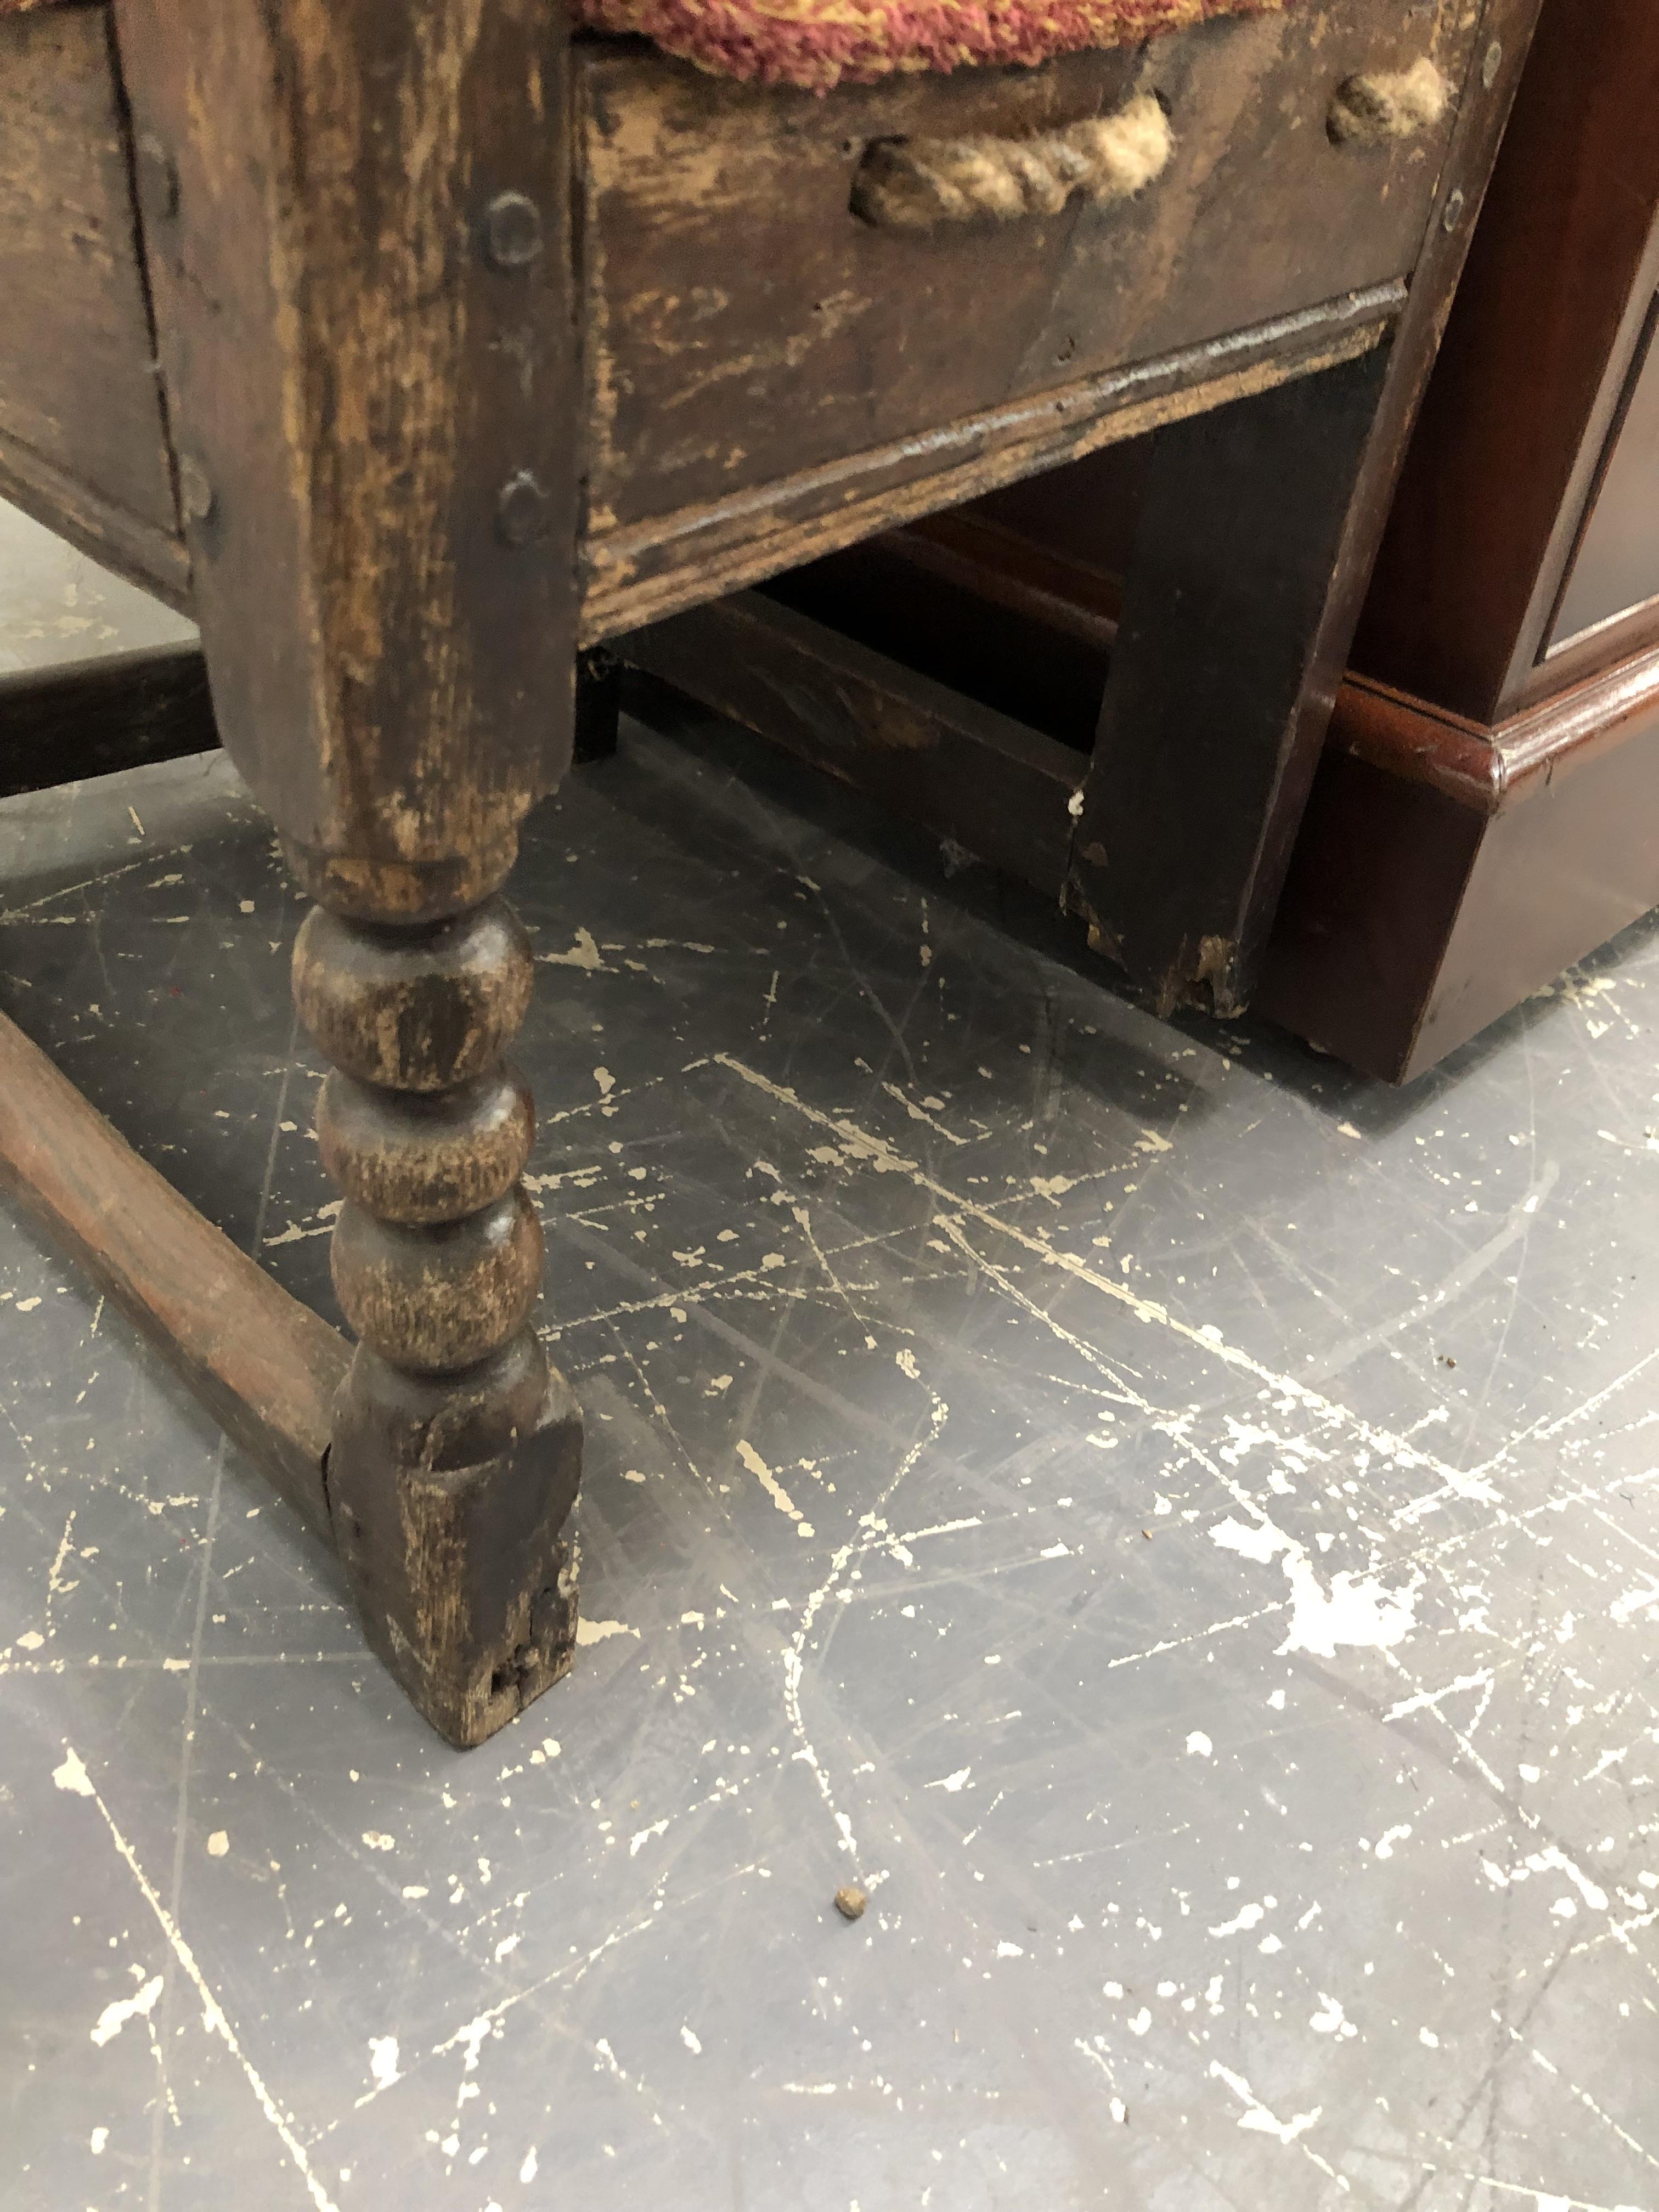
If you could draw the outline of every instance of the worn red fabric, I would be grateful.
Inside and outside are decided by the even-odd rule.
[[[1222,15],[1278,11],[1295,0],[571,0],[579,21],[600,32],[640,34],[712,74],[825,91],[844,79],[867,82],[895,72],[951,70],[970,64],[1035,64],[1064,52],[1121,46]],[[57,0],[0,0],[0,14],[57,4]]]
[[[868,82],[896,71],[950,70],[968,64],[1035,64],[1064,52],[1127,45],[1222,15],[1277,11],[1291,0],[575,0],[580,19],[598,30],[641,33],[665,50],[715,75],[825,90],[844,79]]]

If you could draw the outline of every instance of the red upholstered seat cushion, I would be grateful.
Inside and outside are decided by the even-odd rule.
[[[714,74],[824,90],[845,78],[866,82],[897,71],[949,70],[965,64],[1035,64],[1066,51],[1121,46],[1221,15],[1276,11],[1293,0],[574,0],[580,20],[597,30],[642,33],[665,50]]]
[[[643,34],[666,51],[716,75],[826,90],[844,78],[866,82],[897,71],[948,70],[968,64],[1035,64],[1056,54],[1085,48],[1119,46],[1221,15],[1277,11],[1296,0],[571,0],[578,20],[597,31]],[[56,0],[0,0],[0,14],[56,4]]]

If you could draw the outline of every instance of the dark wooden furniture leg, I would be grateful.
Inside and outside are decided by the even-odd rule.
[[[342,1306],[360,1341],[336,1414],[328,1487],[336,1540],[352,1579],[370,1641],[434,1724],[454,1742],[481,1741],[568,1668],[574,1647],[576,1603],[568,1549],[559,1534],[575,1497],[580,1463],[580,1417],[530,1322],[543,1275],[541,1224],[519,1179],[535,1133],[529,1088],[504,1062],[531,998],[533,958],[521,927],[501,897],[413,923],[357,888],[349,896],[324,872],[328,903],[313,907],[295,945],[293,984],[299,1014],[331,1063],[316,1121],[325,1164],[346,1198],[334,1232],[331,1265]]]
[[[326,1481],[331,1517],[371,1642],[431,1723],[458,1745],[483,1739],[566,1669],[574,1640],[574,1595],[563,1527],[578,1486],[580,1422],[532,1327],[543,1263],[540,1224],[518,1180],[534,1133],[530,1096],[504,1058],[528,1006],[533,970],[526,940],[501,897],[525,809],[558,781],[571,755],[574,652],[575,389],[562,117],[568,33],[546,0],[267,7],[258,0],[118,0],[117,32],[138,149],[143,236],[208,671],[222,739],[280,829],[293,871],[317,903],[295,946],[295,1005],[332,1066],[319,1115],[323,1157],[346,1197],[334,1237],[334,1280],[360,1343],[336,1405]]]
[[[1091,939],[1151,991],[1161,1013],[1201,990],[1221,1014],[1242,1011],[1318,754],[1346,644],[1346,625],[1333,604],[1342,582],[1339,556],[1392,356],[1387,344],[1355,361],[1158,433],[1073,854],[1067,901],[1089,923]]]

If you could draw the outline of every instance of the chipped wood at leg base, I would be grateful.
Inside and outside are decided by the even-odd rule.
[[[494,895],[469,912],[423,923],[368,922],[314,907],[295,945],[294,994],[302,1021],[334,1065],[319,1103],[319,1139],[328,1170],[346,1195],[335,1230],[331,1265],[342,1307],[361,1340],[336,1406],[328,1476],[331,1523],[372,1644],[433,1726],[458,1747],[481,1742],[567,1671],[574,1646],[576,1605],[572,1553],[561,1534],[580,1482],[581,1424],[568,1384],[550,1366],[530,1320],[541,1285],[543,1232],[519,1178],[535,1134],[529,1091],[504,1060],[528,1006],[533,969],[528,939],[507,906]]]
[[[351,1579],[369,1643],[427,1718],[453,1745],[481,1743],[568,1672],[574,1652],[577,1607],[573,1546],[560,1534],[579,1487],[581,1417],[564,1378],[549,1364],[538,1340],[526,1330],[509,1351],[466,1376],[434,1379],[403,1375],[362,1346],[337,1401],[329,1472],[335,1539]]]

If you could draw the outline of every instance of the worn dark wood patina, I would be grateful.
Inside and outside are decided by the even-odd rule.
[[[1301,811],[1346,637],[1330,604],[1355,490],[1391,365],[1389,352],[1376,352],[1351,365],[1160,434],[1127,574],[1122,610],[1068,874],[1066,901],[1087,921],[1091,941],[1149,988],[1161,1012],[1199,993],[1221,1014],[1243,1011],[1286,860],[1279,820]]]
[[[350,1351],[335,1330],[282,1289],[129,1147],[117,1132],[12,1023],[0,1016],[0,1182],[156,1345],[230,1434],[311,1523],[326,1534],[331,1525],[325,1477],[334,1395],[346,1372]]]
[[[142,270],[137,254],[130,168],[131,149],[110,56],[108,12],[98,7],[53,7],[22,15],[0,14],[0,234],[3,247],[4,309],[0,314],[0,494],[40,517],[107,566],[149,583],[176,602],[188,586]]]
[[[501,1058],[528,1006],[530,962],[500,894],[526,808],[556,781],[570,756],[574,653],[575,388],[565,178],[547,145],[567,100],[568,33],[543,0],[388,11],[369,0],[119,2],[117,33],[137,130],[161,151],[143,214],[201,623],[223,741],[279,826],[295,874],[319,902],[295,948],[295,1005],[335,1068],[322,1115],[325,1156],[348,1194],[335,1234],[334,1276],[360,1346],[337,1413],[330,1490],[335,1529],[372,1641],[432,1722],[457,1743],[488,1735],[569,1664],[575,1598],[561,1534],[580,1469],[580,1417],[530,1325],[542,1269],[540,1226],[517,1181],[534,1121]]]
[[[293,959],[295,1008],[331,1063],[316,1121],[325,1163],[345,1196],[331,1251],[334,1284],[359,1346],[341,1401],[330,1474],[334,1528],[374,1644],[436,1726],[458,1744],[481,1741],[568,1668],[574,1645],[575,1597],[569,1550],[560,1533],[575,1495],[580,1463],[580,1416],[530,1322],[542,1281],[541,1224],[519,1180],[535,1133],[531,1096],[504,1060],[530,1002],[533,969],[528,939],[504,902],[493,897],[453,919],[421,926],[374,927],[315,908],[301,928]]]
[[[1336,152],[1324,131],[1328,100],[1348,73],[1433,56],[1454,83],[1462,79],[1476,22],[1462,0],[1407,8],[1330,0],[1328,4],[1024,69],[898,76],[823,99],[702,78],[663,57],[599,44],[582,50],[576,74],[585,144],[582,202],[591,439],[589,532],[597,558],[610,532],[787,478],[1135,363],[1153,362],[1395,279],[1413,266],[1450,131],[1451,116],[1378,158]],[[848,215],[865,148],[888,138],[1026,134],[1115,108],[1146,90],[1167,101],[1176,142],[1170,166],[1132,202],[926,234],[878,229]]]
[[[1279,632],[1264,646],[1225,836],[1143,809],[1148,866],[1160,842],[1185,890],[1146,926],[1143,964],[1191,981],[1191,918],[1267,903],[1327,665],[1455,261],[1451,198],[1477,199],[1510,78],[1480,53],[1526,31],[1532,0],[1356,0],[1200,26],[1133,50],[809,94],[722,82],[627,40],[576,40],[550,0],[118,0],[58,14],[82,62],[85,139],[108,211],[74,313],[111,341],[84,348],[58,438],[30,447],[33,505],[87,543],[118,491],[130,520],[114,553],[199,620],[216,726],[316,904],[295,950],[295,1004],[332,1067],[319,1115],[323,1158],[344,1194],[332,1267],[358,1344],[333,1412],[326,1502],[371,1640],[430,1719],[457,1743],[498,1728],[568,1663],[575,1616],[564,1524],[577,1484],[580,1422],[534,1332],[542,1234],[520,1183],[534,1113],[506,1057],[528,1003],[530,963],[502,895],[526,809],[614,732],[617,681],[606,638],[1139,431],[1161,431],[1169,474],[1194,485],[1224,446],[1228,513],[1275,520]],[[718,618],[755,717],[802,653],[837,705],[798,714],[793,740],[1001,858],[1039,840],[1043,867],[1073,865],[1079,773],[1062,746],[986,720],[967,779],[944,760],[948,697],[822,649],[779,602],[741,602]],[[1007,224],[884,228],[854,204],[877,141],[1068,128],[1156,94],[1175,133],[1166,167],[1136,198]],[[1170,732],[1157,697],[1199,701],[1191,623],[1148,612],[1141,598],[1109,749],[1128,788]],[[1364,147],[1328,128],[1361,74],[1431,65],[1427,97],[1404,135]],[[100,483],[95,418],[141,391],[162,467],[147,493]],[[1073,891],[1127,945],[1113,867],[1078,860]],[[1273,514],[1279,473],[1299,425],[1308,516]],[[40,387],[0,351],[0,403],[35,404]],[[1202,417],[1233,409],[1249,434],[1207,444]],[[1179,733],[1219,774],[1224,732]],[[1147,573],[1174,574],[1177,531]]]
[[[890,659],[875,655],[818,623],[757,593],[746,593],[644,630],[627,642],[632,665],[663,678],[982,860],[1054,891],[1063,878],[1072,830],[1072,805],[1084,782],[1087,763],[1062,743],[986,707],[969,711],[957,694]]]
[[[876,532],[1110,444],[1260,393],[1372,350],[1404,305],[1404,285],[1398,279],[1207,343],[988,409],[983,413],[659,519],[610,531],[587,544],[581,619],[584,639],[599,640],[848,544]]]
[[[185,645],[139,649],[98,659],[0,676],[0,795],[48,788],[69,781],[215,749],[218,743],[204,662],[198,649]]]
[[[1199,410],[1174,410],[1152,438],[1100,716],[1061,890],[1098,945],[1121,963],[1163,1008],[1196,995],[1224,1013],[1240,1010],[1253,988],[1408,433],[1428,375],[1536,12],[1537,0],[1492,0],[1414,12],[1412,27],[1462,85],[1437,131],[1381,148],[1323,127],[1298,141],[1295,176],[1323,177],[1334,210],[1357,175],[1413,224],[1408,236],[1386,230],[1411,278],[1409,299],[1383,342],[1311,374]],[[692,646],[690,621],[619,648],[670,680],[765,726],[769,719],[734,697],[741,684]],[[1214,268],[1205,296],[1252,280],[1249,233],[1242,216],[1227,235],[1246,273],[1236,279]],[[1055,825],[1048,821],[1016,872],[1044,881]],[[829,648],[817,641],[793,672],[775,671],[775,692],[793,674],[810,688]],[[965,746],[978,744],[984,704],[951,715]],[[804,718],[797,698],[775,719],[799,750]],[[1279,276],[1284,299],[1305,265],[1301,251]],[[860,779],[880,792],[890,781],[866,761]],[[817,748],[823,764],[841,771],[833,740]],[[1103,510],[1096,536],[1114,536],[1116,518]],[[895,671],[872,677],[877,689],[891,688]],[[1078,518],[1086,555],[1090,517]]]

